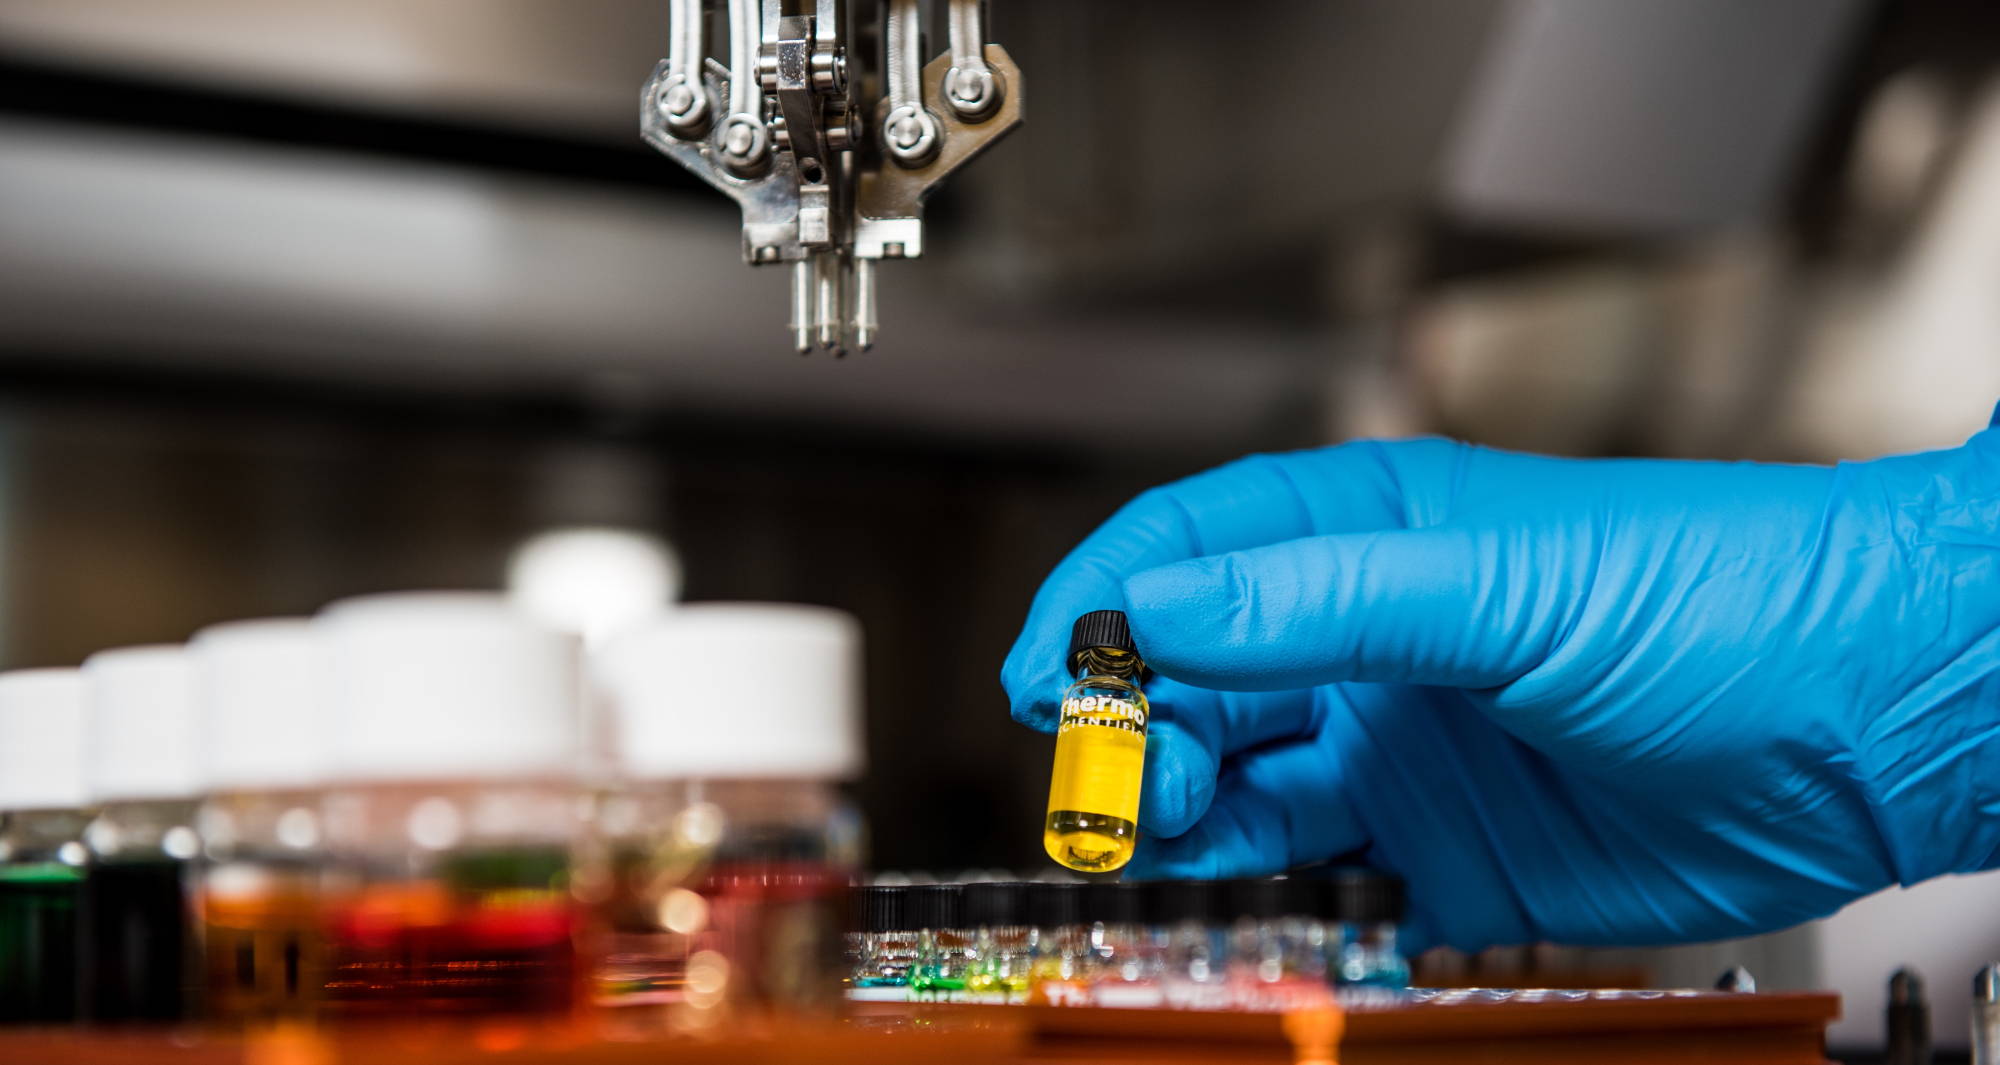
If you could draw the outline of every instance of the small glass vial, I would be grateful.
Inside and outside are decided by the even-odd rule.
[[[1138,839],[1137,822],[1149,705],[1140,687],[1145,673],[1123,612],[1106,610],[1084,614],[1074,623],[1067,665],[1075,680],[1065,693],[1061,706],[1044,837],[1045,852],[1060,865],[1085,872],[1109,872],[1127,864]]]
[[[574,638],[529,620],[497,596],[468,593],[423,593],[367,597],[333,604],[316,619],[333,681],[331,761],[323,808],[329,871],[322,883],[327,974],[320,1013],[331,1018],[505,1021],[565,1014],[573,1007],[578,976],[573,941],[575,915],[568,884],[569,852],[581,830],[577,779],[579,660]]]
[[[1406,910],[1404,880],[1388,872],[1364,868],[1335,869],[1326,889],[1331,895],[1327,910],[1337,931],[1327,935],[1331,974],[1335,984],[1400,989],[1408,986],[1411,970],[1397,943],[1397,932]]]
[[[909,917],[919,936],[917,961],[911,973],[910,986],[913,999],[925,1001],[950,1001],[962,998],[970,968],[973,934],[965,926],[963,906],[963,886],[956,884],[913,885],[908,896]]]
[[[1090,944],[1089,925],[1083,920],[1083,884],[1039,882],[1031,884],[1028,891],[1028,913],[1032,928],[1029,1003],[1047,1005],[1087,1005],[1090,1001],[1090,983],[1095,963]]]
[[[329,680],[321,636],[306,618],[237,621],[204,629],[190,641],[200,713],[199,751],[207,793],[197,819],[207,863],[201,874],[198,902],[204,946],[204,994],[209,1019],[229,1028],[310,1019],[317,1010],[325,975],[319,884],[325,865],[321,786],[327,767]]]
[[[1001,1003],[1024,1002],[1030,986],[1031,948],[1033,941],[1026,918],[1027,884],[1010,882],[983,882],[967,884],[964,889],[965,922],[972,930],[974,938],[966,987],[974,1001]]]
[[[711,1029],[738,1013],[832,1014],[840,1007],[848,892],[861,863],[862,822],[839,786],[861,774],[861,630],[853,616],[826,608],[788,604],[710,603],[678,607],[611,639],[593,658],[590,671],[602,705],[619,736],[623,781],[604,794],[577,863],[577,897],[588,906],[590,983],[612,1037],[636,1038],[660,1032]]]
[[[1219,917],[1223,910],[1219,884],[1211,881],[1155,881],[1148,888],[1148,907],[1154,943],[1160,954],[1161,990],[1168,1006],[1187,1009],[1223,1009],[1230,1003],[1227,985],[1229,946],[1226,923]]]
[[[38,669],[0,673],[0,812],[0,896],[0,1024],[52,1025],[74,1021],[77,1015],[78,914],[88,853],[81,837],[90,818],[84,807],[83,743],[85,684],[75,669]]]
[[[1234,999],[1240,1007],[1263,1010],[1286,1010],[1322,1004],[1326,991],[1323,923],[1317,918],[1317,893],[1309,882],[1283,877],[1234,880],[1224,886],[1228,909],[1232,916],[1228,978]]]
[[[155,645],[108,650],[89,656],[82,668],[87,682],[86,777],[98,811],[84,834],[90,862],[81,909],[80,1001],[84,1018],[97,1024],[178,1022],[195,1016],[199,1002],[199,942],[191,896],[201,848],[196,826],[198,778],[192,665],[183,646]]]
[[[1159,1005],[1159,955],[1147,930],[1145,889],[1141,884],[1124,882],[1096,882],[1085,886],[1084,906],[1093,957],[1093,999],[1099,1005],[1127,1008],[1143,1008]]]
[[[906,917],[908,888],[900,885],[868,885],[855,890],[854,967],[851,974],[849,997],[858,1001],[899,1001],[907,998],[912,966],[917,962],[918,937]]]

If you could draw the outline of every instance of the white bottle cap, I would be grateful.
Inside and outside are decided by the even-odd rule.
[[[27,810],[78,808],[87,804],[84,773],[85,681],[77,669],[30,669],[0,673],[0,809]]]
[[[147,645],[100,651],[85,660],[82,669],[88,683],[85,767],[88,794],[95,801],[190,799],[199,789],[195,744],[195,719],[192,660],[181,645]]]
[[[862,769],[860,625],[851,615],[832,609],[787,604],[715,603],[680,606],[613,639],[593,660],[593,679],[612,716],[626,771],[639,778],[794,778],[830,780],[856,777]]]
[[[332,697],[332,778],[343,781],[438,780],[493,776],[568,777],[576,772],[579,684],[577,639],[532,620],[497,594],[438,592],[380,595],[341,601],[326,608],[316,621],[327,641]]]
[[[249,791],[312,787],[323,780],[328,760],[327,672],[320,633],[307,618],[283,618],[230,622],[200,630],[188,644],[194,661],[199,715],[198,753],[205,787],[212,791]]]

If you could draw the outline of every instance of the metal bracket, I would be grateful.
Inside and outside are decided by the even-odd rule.
[[[984,0],[948,0],[950,51],[920,66],[922,0],[881,0],[881,83],[888,98],[869,109],[856,100],[857,86],[874,77],[874,57],[856,54],[851,44],[847,0],[708,0],[706,5],[727,8],[728,66],[704,55],[704,0],[669,0],[669,56],[655,68],[642,93],[641,132],[647,143],[737,202],[742,213],[743,259],[752,264],[792,264],[792,337],[799,350],[871,346],[877,332],[875,260],[919,256],[923,251],[922,204],[940,181],[1022,121],[1019,69],[998,45],[984,44]]]
[[[975,123],[965,121],[951,108],[941,116],[942,132],[938,154],[926,165],[915,168],[889,166],[861,173],[858,181],[856,203],[855,255],[865,259],[920,257],[923,249],[922,210],[924,199],[949,175],[1023,123],[1023,104],[1018,67],[1001,45],[988,43],[983,49],[987,66],[1012,86],[991,115]],[[940,89],[953,61],[949,55],[941,55],[922,68],[921,85]]]

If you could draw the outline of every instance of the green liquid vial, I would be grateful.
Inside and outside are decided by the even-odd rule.
[[[1106,872],[1122,868],[1131,857],[1138,838],[1137,822],[1149,705],[1141,689],[1145,668],[1133,643],[1122,611],[1096,611],[1079,617],[1074,626],[1067,666],[1076,678],[1065,693],[1061,708],[1044,834],[1044,849],[1056,863],[1082,872]]]
[[[918,933],[917,957],[909,972],[909,985],[913,999],[936,1000],[964,990],[971,967],[973,935],[963,924],[962,886],[952,884],[913,886],[907,898],[907,917]]]
[[[57,1025],[77,1020],[79,913],[88,854],[82,835],[91,818],[85,810],[84,731],[86,685],[76,669],[40,669],[0,672],[0,930],[0,1024]]]
[[[0,862],[0,1023],[52,1024],[73,1021],[76,1015],[76,987],[77,913],[83,878],[82,869],[62,861]]]

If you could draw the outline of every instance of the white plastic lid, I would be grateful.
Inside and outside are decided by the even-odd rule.
[[[183,799],[193,797],[199,789],[195,744],[196,727],[192,659],[181,645],[147,645],[101,651],[86,659],[81,670],[88,681],[85,758],[87,790],[92,801]]]
[[[505,776],[530,777],[569,776],[577,770],[579,680],[577,639],[532,620],[499,595],[467,592],[432,592],[368,596],[327,606],[315,622],[326,638],[332,697],[332,779],[344,781],[429,780]]]
[[[856,777],[865,765],[861,724],[861,629],[852,615],[826,608],[786,604],[711,603],[682,606],[635,627],[612,641],[593,658],[593,680],[613,719],[626,771],[639,778],[793,778],[831,780]]]
[[[632,529],[575,527],[546,530],[522,543],[511,556],[508,567],[509,598],[533,616],[563,630],[580,633],[587,647],[596,647],[631,624],[642,621],[677,600],[681,583],[681,563],[670,545],[658,536]]]
[[[194,661],[199,715],[198,752],[205,788],[216,791],[271,790],[310,787],[323,781],[328,762],[327,693],[328,677],[320,632],[305,618],[282,618],[232,622],[201,629],[188,644]]]
[[[79,669],[31,669],[0,673],[0,809],[29,810],[76,808],[86,805],[84,754],[86,684]]]

